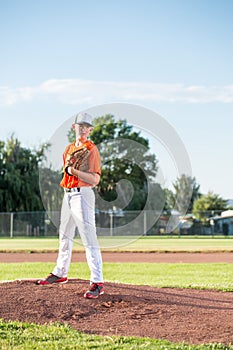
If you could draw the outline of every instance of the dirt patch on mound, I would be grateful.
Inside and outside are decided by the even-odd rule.
[[[0,304],[0,318],[7,320],[17,320],[42,324],[52,322],[68,323],[75,329],[83,332],[104,335],[119,335],[145,337],[164,339],[174,342],[180,342],[184,341],[191,344],[212,343],[222,343],[226,344],[233,343],[232,323],[233,317],[233,292],[223,293],[224,292],[185,289],[157,288],[146,286],[137,286],[113,283],[105,283],[105,294],[95,300],[89,300],[82,297],[88,286],[88,281],[74,279],[63,285],[37,286],[34,281],[17,281],[0,284],[1,299]]]

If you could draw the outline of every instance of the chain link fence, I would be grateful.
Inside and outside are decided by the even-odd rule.
[[[26,212],[0,213],[0,237],[48,237],[57,236],[60,217],[60,212],[51,212],[50,218],[46,212]],[[176,228],[168,234],[172,235],[219,235],[228,236],[233,235],[233,210],[222,216],[220,212],[215,212],[204,212],[200,213],[203,219],[199,220],[195,219],[190,213],[184,217],[175,214],[171,216],[177,223]],[[126,235],[134,235],[136,231],[134,220],[141,213],[138,211],[110,211],[106,212],[96,211],[96,223],[98,235],[107,235],[112,236],[120,234],[118,228],[129,224],[130,228]],[[169,222],[169,215],[165,214],[160,215],[155,221],[152,227],[147,227],[148,222],[147,217],[147,212],[145,211],[140,224],[141,235],[167,235],[167,231]]]

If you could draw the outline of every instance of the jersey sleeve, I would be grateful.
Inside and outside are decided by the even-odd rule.
[[[92,147],[89,158],[89,172],[96,173],[100,175],[101,175],[101,160],[99,152],[97,147],[95,146],[93,147]]]

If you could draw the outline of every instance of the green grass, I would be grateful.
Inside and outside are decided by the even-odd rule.
[[[83,334],[76,331],[67,325],[55,324],[40,326],[32,324],[17,322],[10,322],[6,323],[0,320],[0,346],[2,350],[31,350],[35,349],[40,350],[57,350],[63,349],[70,350],[77,349],[81,350],[88,349],[93,349],[97,350],[104,349],[109,350],[113,349],[136,350],[140,349],[181,350],[228,350],[233,349],[233,346],[225,346],[221,344],[214,344],[194,346],[183,343],[176,344],[166,341],[147,338],[104,336],[104,337]]]
[[[207,264],[188,264],[142,263],[104,263],[104,270],[105,280],[107,281],[139,285],[147,285],[159,287],[195,288],[198,289],[213,289],[225,291],[233,291],[233,273],[232,264],[219,263]],[[0,263],[1,280],[10,280],[28,278],[42,278],[47,276],[52,270],[56,263],[38,263]],[[72,263],[69,272],[69,277],[74,277],[89,280],[89,271],[86,263]]]
[[[233,237],[203,237],[198,236],[186,237],[172,237],[144,236],[137,239],[130,237],[100,237],[99,239],[100,245],[103,250],[118,251],[135,251],[166,252],[210,252],[233,251]],[[35,238],[0,238],[0,252],[12,252],[21,251],[36,252],[57,251],[58,247],[58,237],[48,238]],[[73,247],[74,251],[83,251],[84,249],[80,240],[75,238]]]

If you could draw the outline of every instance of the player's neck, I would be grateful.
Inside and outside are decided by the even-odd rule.
[[[75,142],[76,147],[82,146],[87,140],[87,138],[79,138],[77,139],[76,140],[76,144]]]

